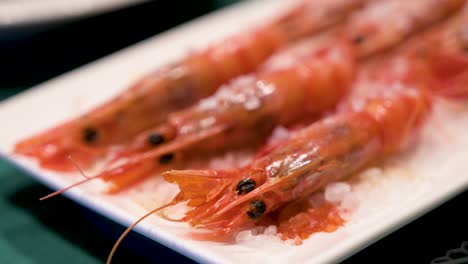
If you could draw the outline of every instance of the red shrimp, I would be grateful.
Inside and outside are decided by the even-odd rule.
[[[252,71],[274,52],[288,43],[338,24],[352,11],[362,6],[365,0],[342,0],[324,1],[308,0],[271,22],[256,29],[241,33],[200,51],[192,53],[179,61],[145,76],[127,90],[98,107],[72,120],[41,133],[22,140],[16,144],[14,152],[32,157],[38,160],[41,167],[59,171],[68,171],[76,169],[67,159],[70,155],[83,168],[93,165],[96,160],[105,155],[110,146],[127,142],[138,133],[166,120],[168,113],[182,109],[215,92],[219,86],[232,78]]]

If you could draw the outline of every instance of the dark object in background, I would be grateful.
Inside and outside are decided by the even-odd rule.
[[[213,10],[216,6],[215,1],[205,0],[190,1],[176,0],[156,0],[135,6],[99,16],[66,23],[61,25],[52,25],[50,29],[45,28],[43,32],[26,32],[13,39],[9,36],[0,37],[1,76],[0,89],[7,89],[13,93],[18,92],[18,88],[24,89],[73,69],[84,64],[95,60],[182,23]]]

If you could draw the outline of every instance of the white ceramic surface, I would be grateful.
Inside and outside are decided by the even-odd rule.
[[[67,20],[83,16],[87,16],[114,10],[124,7],[137,4],[148,0],[69,0],[65,1],[61,0],[5,0],[0,2],[0,28],[23,25],[42,24],[56,21]]]

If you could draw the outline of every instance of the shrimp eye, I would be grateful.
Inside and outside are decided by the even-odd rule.
[[[260,217],[264,214],[266,210],[266,206],[264,202],[260,200],[254,200],[250,202],[250,210],[246,212],[250,219],[256,219]]]
[[[236,187],[237,194],[239,195],[248,193],[255,189],[256,185],[256,182],[253,180],[249,178],[239,181]]]
[[[83,140],[87,143],[91,143],[96,141],[98,135],[97,130],[91,127],[88,127],[83,130],[82,135]]]
[[[159,159],[159,163],[162,164],[166,164],[170,163],[173,159],[174,158],[174,154],[173,153],[170,153],[162,155]]]
[[[163,143],[165,141],[163,136],[160,134],[156,133],[153,133],[148,136],[148,143],[153,146],[156,146]]]
[[[457,32],[458,38],[464,51],[468,51],[468,30],[467,28],[463,28]]]
[[[358,45],[364,42],[365,41],[365,37],[362,35],[357,35],[351,40],[357,45]]]

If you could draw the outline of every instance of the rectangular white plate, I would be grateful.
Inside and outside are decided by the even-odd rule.
[[[468,130],[468,108],[463,105],[454,109],[439,101],[434,108],[434,113],[423,130],[420,142],[398,158],[386,163],[385,169],[374,169],[363,173],[352,181],[353,195],[346,206],[353,209],[345,226],[332,233],[319,233],[306,240],[299,246],[293,246],[274,237],[260,236],[229,245],[219,243],[195,241],[184,236],[189,229],[188,225],[171,223],[155,216],[137,226],[136,231],[193,259],[205,263],[305,263],[336,262],[349,256],[461,192],[468,186],[468,135],[461,133]],[[17,140],[42,130],[83,112],[124,89],[142,74],[156,67],[175,60],[192,48],[202,47],[216,39],[220,39],[240,29],[248,28],[283,9],[291,1],[273,0],[269,1],[250,1],[207,16],[131,47],[43,84],[0,104],[0,123],[5,124],[0,132],[0,152],[1,156],[23,169],[39,180],[55,189],[63,187],[81,178],[75,174],[63,175],[39,169],[33,161],[11,154],[12,147]],[[138,191],[130,191],[117,196],[108,196],[101,193],[102,183],[96,182],[68,191],[66,195],[84,206],[88,207],[121,224],[128,225],[148,210],[168,200],[174,190],[157,177],[138,187]]]

